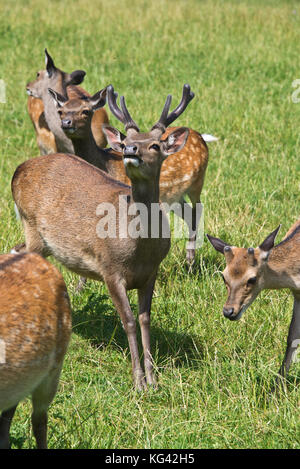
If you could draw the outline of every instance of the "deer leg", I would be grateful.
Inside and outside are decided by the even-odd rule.
[[[118,281],[110,280],[106,282],[114,304],[120,317],[126,333],[128,341],[131,357],[134,386],[139,390],[145,389],[146,385],[145,376],[140,364],[136,331],[136,322],[132,312],[124,285]]]
[[[189,264],[193,264],[195,259],[196,245],[197,230],[199,221],[197,218],[196,206],[197,205],[193,204],[192,209],[191,221],[191,225],[189,225],[189,241],[187,247],[187,251],[186,255],[187,261]]]
[[[47,431],[48,415],[47,417],[48,408],[52,401],[56,393],[62,366],[62,363],[60,365],[49,372],[49,373],[32,393],[32,400],[33,410],[31,418],[33,431],[36,441],[38,449],[47,449]]]
[[[200,218],[199,213],[197,209],[197,203],[200,203],[200,198],[192,200],[192,206],[182,197],[180,201],[182,208],[182,217],[188,227],[189,233],[189,240],[186,246],[186,259],[188,264],[192,265],[194,261],[195,257],[196,247],[197,231]]]
[[[156,386],[157,384],[153,371],[153,363],[151,354],[150,341],[150,323],[151,305],[153,293],[154,286],[156,278],[156,273],[149,283],[142,288],[138,290],[139,308],[139,320],[141,331],[143,348],[144,356],[144,365],[147,383],[148,385]]]
[[[87,281],[87,278],[84,277],[80,277],[76,288],[76,292],[79,293],[83,290],[86,285]]]
[[[37,409],[39,410],[35,410],[32,414],[32,426],[38,449],[47,449],[47,424],[48,422],[47,409]]]
[[[29,224],[20,214],[16,204],[15,205],[15,210],[17,218],[21,220],[23,226],[25,237],[25,243],[18,244],[13,247],[10,252],[13,254],[17,254],[27,252],[35,252],[40,254],[45,257],[45,249],[43,241],[40,236],[36,229]]]
[[[9,449],[10,447],[9,435],[11,423],[17,407],[17,405],[7,410],[2,412],[0,419],[0,449]]]
[[[284,359],[279,371],[279,374],[283,377],[285,377],[295,356],[297,347],[300,343],[300,294],[294,296],[294,302],[292,319],[290,324],[288,336],[287,341],[287,346]]]
[[[27,221],[23,218],[22,217],[22,222],[24,230],[25,238],[25,249],[22,244],[21,246],[20,244],[19,252],[25,251],[30,252],[35,252],[43,256],[43,257],[47,257],[49,254],[45,248],[44,242],[35,227],[33,227],[27,223]]]

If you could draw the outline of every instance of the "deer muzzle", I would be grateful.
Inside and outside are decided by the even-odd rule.
[[[129,145],[125,146],[125,147],[123,151],[124,157],[131,156],[135,156],[137,152],[138,149],[137,146],[133,145]]]
[[[140,159],[138,155],[137,156],[138,147],[134,145],[128,145],[124,148],[123,152],[124,162],[125,167],[132,165],[135,167],[139,167],[142,163],[141,157]]]
[[[72,121],[71,119],[63,119],[61,123],[61,128],[62,126],[63,131],[65,131],[69,133],[73,133],[75,130],[73,126]]]

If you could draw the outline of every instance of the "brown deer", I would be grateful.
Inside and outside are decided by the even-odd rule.
[[[217,238],[207,235],[208,239],[216,250],[224,254],[227,266],[223,272],[223,278],[228,291],[228,298],[223,309],[224,316],[232,321],[240,319],[243,313],[251,304],[263,289],[277,289],[286,288],[290,289],[294,297],[294,303],[293,314],[288,335],[285,356],[279,372],[280,376],[286,376],[300,340],[300,218],[288,232],[282,242],[274,246],[275,238],[280,227],[271,233],[258,248],[240,248],[232,246]]]
[[[111,146],[117,151],[122,152],[127,174],[131,182],[131,187],[113,179],[109,175],[74,155],[59,154],[43,156],[26,161],[17,168],[12,180],[12,193],[24,227],[27,251],[36,251],[44,256],[52,255],[69,269],[85,277],[105,281],[115,306],[120,316],[128,338],[135,386],[140,389],[155,383],[150,347],[150,311],[154,285],[159,265],[169,251],[170,243],[169,233],[164,236],[163,227],[169,225],[166,216],[161,209],[154,221],[151,208],[159,206],[159,183],[160,169],[164,159],[182,149],[186,142],[189,130],[183,127],[175,129],[166,139],[161,139],[169,119],[170,96],[168,96],[161,117],[148,133],[140,133],[137,125],[132,119],[121,96],[123,119],[127,134],[126,138],[115,128],[105,125],[103,129]],[[140,362],[137,342],[135,321],[126,292],[132,289],[138,289],[139,315],[143,348],[146,380]],[[132,214],[142,206],[147,210],[138,217],[138,224],[141,228],[141,234],[137,236],[128,235],[131,224],[137,221]],[[99,217],[107,210],[107,222],[116,232],[101,234]],[[179,108],[171,113],[173,121],[181,114],[194,95],[189,91]],[[152,236],[152,227],[158,219],[158,233]],[[129,215],[124,222],[121,204]],[[108,92],[114,95],[112,86]]]
[[[47,448],[47,410],[55,395],[64,359],[71,333],[71,311],[67,291],[63,278],[57,269],[36,253],[24,253],[16,255],[9,254],[0,256],[0,303],[1,307],[0,324],[0,408],[2,412],[0,419],[0,449],[9,448],[9,436],[10,426],[18,403],[28,395],[32,396],[33,411],[32,416],[32,426],[38,448]]]
[[[70,74],[64,72],[56,67],[52,58],[45,48],[45,57],[46,69],[38,72],[36,80],[27,84],[26,88],[28,95],[28,111],[36,132],[38,146],[42,155],[59,152],[65,152],[74,153],[74,149],[72,143],[65,135],[61,128],[60,120],[57,114],[55,106],[52,99],[49,95],[48,88],[52,88],[61,94],[66,98],[80,98],[90,96],[83,88],[77,86],[84,80],[85,72],[81,70],[77,70]],[[91,125],[95,140],[100,147],[105,147],[107,143],[104,133],[102,131],[102,124],[109,122],[105,109],[100,109],[94,113]]]
[[[168,158],[163,162],[160,175],[160,200],[170,205],[179,202],[183,208],[177,212],[182,217],[190,207],[185,200],[185,194],[190,197],[192,204],[190,219],[194,221],[189,225],[189,242],[187,246],[187,260],[192,264],[195,257],[196,236],[199,220],[196,216],[196,207],[200,200],[208,159],[208,148],[202,136],[194,130],[190,129],[188,139],[183,149],[175,154],[172,158]],[[76,155],[103,170],[116,179],[130,186],[130,180],[126,173],[123,161],[122,154],[111,150],[102,150],[96,143],[92,131],[91,124],[94,112],[105,105],[107,89],[105,88],[91,97],[68,99],[53,90],[48,89],[56,104],[61,121],[61,127],[65,133],[72,141]],[[109,97],[109,104],[111,112],[124,124],[123,116],[116,104],[116,97],[110,92]],[[190,91],[186,85],[183,90],[182,103]],[[167,128],[161,138],[166,138],[175,128]],[[172,114],[166,124],[172,124]]]

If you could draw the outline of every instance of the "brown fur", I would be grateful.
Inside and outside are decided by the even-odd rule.
[[[31,394],[33,402],[32,424],[38,447],[42,448],[46,447],[47,417],[47,409],[55,395],[60,373],[70,337],[71,331],[71,312],[66,287],[62,277],[58,270],[37,254],[7,255],[0,256],[0,300],[1,304],[0,323],[0,338],[5,344],[5,363],[0,364],[0,407],[3,411],[0,421],[0,448],[7,448],[9,444],[9,428],[16,407],[19,401]]]

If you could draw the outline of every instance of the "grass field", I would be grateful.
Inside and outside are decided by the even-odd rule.
[[[27,159],[38,155],[34,132],[26,108],[25,82],[34,79],[36,71],[44,66],[43,48],[47,47],[58,67],[70,72],[78,67],[87,71],[84,87],[93,93],[112,82],[118,92],[125,94],[129,110],[142,128],[146,130],[157,120],[167,94],[174,94],[174,103],[180,98],[183,83],[189,83],[196,96],[178,123],[219,137],[219,141],[210,145],[210,158],[202,198],[205,208],[205,231],[241,246],[257,245],[281,222],[280,239],[299,215],[300,163],[300,104],[292,103],[293,81],[299,77],[300,6],[298,1],[142,0],[103,0],[66,2],[39,0],[0,0],[0,78],[6,81],[7,103],[0,105],[0,250],[5,253],[15,244],[23,240],[22,230],[15,218],[10,188],[10,180],[17,165]],[[73,307],[73,335],[63,370],[59,391],[49,411],[49,448],[299,448],[300,437],[299,420],[299,362],[290,369],[288,390],[280,395],[270,395],[270,389],[283,356],[293,301],[288,291],[265,291],[236,324],[226,320],[221,313],[227,293],[218,272],[224,268],[224,259],[206,242],[198,251],[194,271],[188,275],[185,264],[184,241],[173,242],[168,256],[161,265],[152,310],[152,349],[160,386],[157,391],[138,393],[132,389],[130,360],[126,337],[105,286],[92,281],[80,295],[74,294],[78,277],[60,267],[67,284]],[[12,447],[35,447],[30,425],[31,403],[27,400],[19,406],[12,428]],[[136,292],[130,292],[131,303],[136,311]],[[123,131],[122,126],[112,117],[111,122]]]

